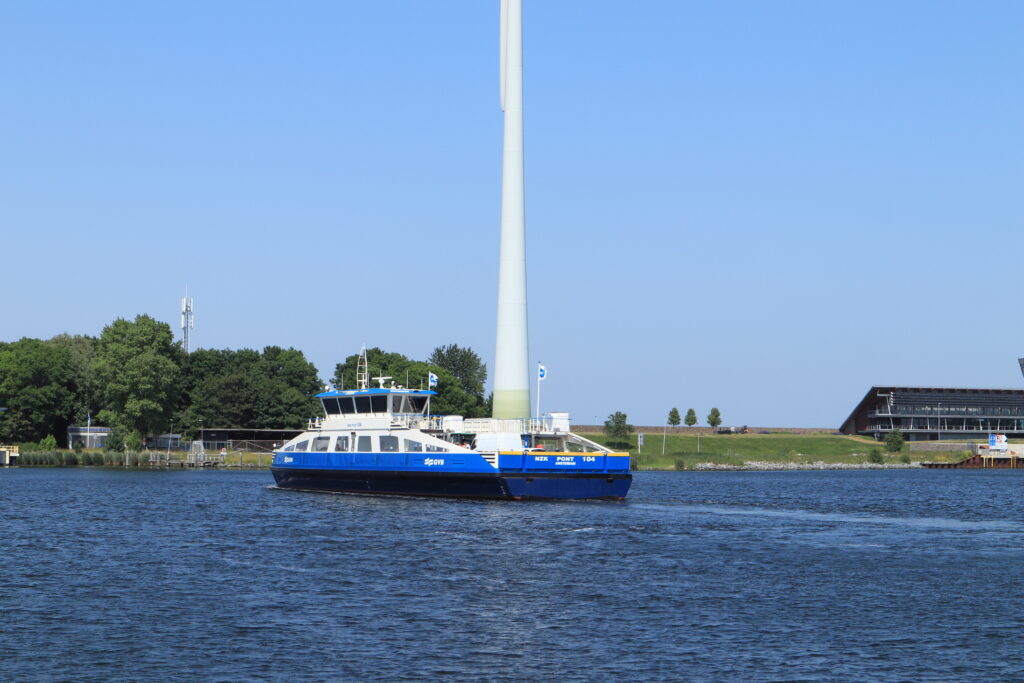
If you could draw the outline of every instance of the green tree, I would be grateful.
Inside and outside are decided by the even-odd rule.
[[[260,361],[263,371],[268,378],[282,386],[292,388],[308,396],[312,397],[321,392],[322,388],[316,367],[304,357],[303,352],[290,347],[286,349],[276,346],[268,346],[263,349]]]
[[[186,428],[197,426],[200,420],[206,427],[241,428],[258,428],[263,426],[262,416],[258,415],[262,406],[260,385],[264,384],[255,372],[247,372],[235,370],[225,374],[211,375],[193,389],[191,397],[193,411],[187,421],[182,419],[182,425]],[[263,391],[273,392],[269,387]]]
[[[39,445],[41,450],[52,451],[58,449],[58,444],[56,438],[51,434],[45,437],[39,441]]]
[[[634,427],[628,423],[627,414],[618,411],[608,417],[604,424],[603,430],[610,442],[617,444],[628,444],[629,440],[629,435],[634,431]]]
[[[92,369],[92,362],[96,352],[98,341],[95,337],[80,335],[72,335],[64,333],[47,340],[47,344],[64,349],[69,353],[71,364],[71,376],[75,392],[73,421],[79,424],[85,424],[89,415],[98,412],[100,403],[96,384]]]
[[[722,420],[720,412],[716,407],[713,407],[707,417],[707,423],[712,429],[716,429],[720,425],[722,424]]]
[[[888,452],[894,453],[902,450],[904,443],[904,438],[901,432],[897,427],[887,433],[885,439],[885,447]]]
[[[142,450],[143,440],[140,434],[136,431],[130,431],[124,438],[124,444],[125,450],[136,452]]]
[[[185,358],[183,364],[183,393],[174,422],[182,431],[194,435],[199,431],[200,423],[205,427],[246,428],[302,428],[310,417],[322,414],[322,407],[316,396],[322,389],[315,366],[307,361],[302,351],[269,345],[261,353],[251,349],[233,350],[198,349]]]
[[[684,419],[685,424],[689,427],[692,427],[697,424],[698,419],[694,409],[690,408],[687,413]]]
[[[303,352],[290,347],[285,349],[275,346],[264,347],[259,364],[260,377],[257,383],[260,399],[257,414],[259,426],[270,428],[301,428],[310,417],[323,415],[322,405],[316,397],[323,390],[316,367],[304,357]]]
[[[428,359],[428,363],[448,371],[456,378],[461,389],[466,393],[476,397],[483,401],[484,395],[484,387],[487,377],[487,369],[478,354],[468,347],[463,348],[455,344],[436,347]]]
[[[126,429],[122,426],[118,425],[114,425],[104,441],[103,450],[109,452],[122,452],[125,448],[125,441],[127,434]]]
[[[673,407],[670,411],[668,415],[668,424],[673,427],[677,427],[680,425],[681,421],[680,413],[676,407]]]
[[[71,354],[66,348],[49,344],[37,339],[25,339],[0,346],[0,405],[8,409],[0,415],[0,442],[36,442],[51,434],[62,444],[66,440],[67,426],[73,421],[76,407],[76,387]]]
[[[176,405],[179,393],[179,350],[169,326],[146,315],[139,315],[132,321],[119,319],[104,328],[100,336],[95,356],[90,365],[105,408],[99,414],[100,420],[112,425],[120,425],[143,434],[149,434],[157,429],[166,427]]]

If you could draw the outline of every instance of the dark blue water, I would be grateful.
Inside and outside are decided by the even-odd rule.
[[[1024,473],[971,471],[715,473],[639,473],[627,503],[516,503],[360,497],[272,490],[269,473],[16,469],[0,471],[0,681],[311,680],[817,680],[1024,680]]]

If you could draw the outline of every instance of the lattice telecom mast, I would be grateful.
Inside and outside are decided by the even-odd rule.
[[[181,326],[183,337],[183,348],[185,353],[188,354],[190,350],[189,339],[190,330],[194,328],[193,303],[193,299],[188,297],[186,289],[186,295],[181,301]]]

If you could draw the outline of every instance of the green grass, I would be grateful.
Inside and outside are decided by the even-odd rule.
[[[273,458],[273,453],[264,453],[261,455],[256,453],[246,452],[242,456],[242,467],[256,469],[262,467],[262,469],[269,469]],[[239,465],[239,456],[237,452],[230,452],[225,458],[223,467],[238,469]]]
[[[748,461],[762,461],[811,464],[816,462],[858,464],[867,463],[870,452],[876,448],[881,451],[886,464],[898,464],[902,455],[908,453],[913,461],[957,461],[967,456],[962,450],[945,453],[911,453],[906,449],[901,453],[892,454],[885,452],[884,445],[871,439],[825,434],[793,434],[789,433],[767,434],[726,435],[709,434],[700,436],[700,449],[698,454],[697,436],[692,434],[667,434],[664,452],[662,456],[662,434],[645,433],[645,444],[642,452],[637,451],[637,434],[631,435],[629,451],[638,469],[691,469],[697,463],[709,462],[718,464],[741,465]],[[602,434],[589,433],[584,436],[602,444],[607,444],[609,440]]]

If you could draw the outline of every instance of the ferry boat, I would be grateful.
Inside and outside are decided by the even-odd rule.
[[[512,420],[429,415],[429,404],[436,391],[384,385],[391,378],[380,377],[377,387],[368,387],[364,378],[355,390],[330,390],[318,395],[326,416],[311,420],[306,431],[284,444],[274,455],[272,473],[279,488],[354,493],[518,500],[624,499],[632,482],[629,453],[615,452],[570,431],[568,413],[552,413],[542,419]],[[360,365],[365,364],[365,354],[361,354]]]

